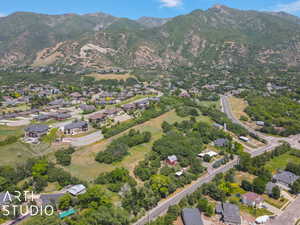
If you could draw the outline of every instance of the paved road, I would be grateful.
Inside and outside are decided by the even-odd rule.
[[[280,145],[282,141],[288,142],[293,148],[300,149],[300,134],[287,137],[277,137],[269,136],[260,132],[256,131],[253,129],[247,126],[237,119],[233,114],[231,110],[230,104],[228,100],[228,97],[223,95],[222,97],[221,95],[221,103],[223,112],[235,123],[239,124],[244,127],[250,132],[254,133],[255,134],[261,138],[265,139],[268,143],[267,145],[263,147],[256,150],[252,153],[251,154],[256,156],[261,154],[264,152],[271,150],[275,147]]]
[[[179,192],[173,196],[162,202],[158,204],[155,208],[148,212],[148,214],[137,221],[134,225],[144,225],[150,221],[162,215],[167,212],[168,208],[173,205],[175,205],[179,203],[181,199],[194,192],[205,183],[207,183],[211,181],[217,174],[226,172],[227,171],[234,167],[238,163],[238,159],[236,157],[236,159],[225,165],[224,166],[214,170],[202,177],[183,190]]]
[[[294,201],[278,216],[274,219],[270,220],[266,225],[295,225],[295,223],[300,217],[300,196],[298,196],[295,201]]]
[[[92,144],[99,141],[103,139],[104,137],[101,131],[96,131],[98,132],[95,132],[85,136],[76,138],[65,138],[64,141],[66,141],[70,142],[72,146],[76,147],[80,147]]]
[[[147,215],[138,220],[134,225],[144,225],[149,222],[153,220],[167,212],[168,208],[173,205],[175,205],[179,203],[181,199],[195,191],[205,183],[207,183],[211,181],[215,175],[219,173],[223,173],[234,167],[238,163],[238,159],[235,160],[226,165],[225,166],[215,170],[209,169],[209,173],[202,177],[197,180],[197,181],[178,193],[164,201],[159,204],[153,209],[148,212]],[[265,135],[250,128],[243,124],[233,116],[228,100],[226,96],[221,96],[222,109],[233,122],[241,125],[251,132],[266,140],[269,143],[265,146],[249,152],[253,158],[254,157],[262,154],[265,152],[273,150],[276,147],[280,145],[282,140],[289,142],[292,146],[300,149],[299,139],[300,135],[297,135],[286,138],[277,138]],[[299,208],[297,202],[295,202],[289,211],[298,210],[297,214],[300,216]],[[276,225],[289,225],[284,223],[273,224]],[[281,214],[285,216],[285,213]]]

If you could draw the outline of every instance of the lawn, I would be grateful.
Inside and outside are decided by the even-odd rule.
[[[285,169],[286,165],[290,162],[297,163],[295,164],[300,164],[300,158],[289,154],[290,153],[286,153],[273,159],[269,161],[265,167],[271,171],[274,172],[276,172],[276,170],[283,169]]]
[[[134,147],[130,149],[129,155],[125,157],[122,161],[112,164],[105,164],[96,162],[95,159],[96,154],[100,151],[104,151],[107,145],[114,139],[128,132],[129,130],[108,139],[102,140],[101,142],[88,146],[82,148],[75,152],[72,157],[72,164],[64,169],[68,171],[73,175],[78,177],[81,179],[90,181],[96,178],[100,173],[112,171],[115,167],[122,167],[127,168],[133,176],[133,170],[139,161],[143,160],[146,154],[150,152],[153,143],[160,138],[163,134],[161,127],[161,124],[165,121],[172,123],[185,120],[187,118],[181,118],[176,115],[175,111],[171,111],[144,123],[136,126],[131,129],[137,129],[141,131],[147,131],[151,132],[152,136],[151,142]]]
[[[266,202],[275,207],[279,209],[281,209],[288,201],[287,199],[283,198],[283,197],[279,199],[275,199],[270,197],[267,195],[263,195],[263,197],[265,201]]]
[[[268,215],[272,215],[272,213],[266,209],[264,208],[255,208],[244,205],[241,204],[240,209],[245,212],[250,214],[251,215],[256,218],[261,216]]]
[[[5,139],[6,137],[11,136],[22,136],[24,133],[24,127],[12,127],[0,125],[0,141]],[[1,147],[0,149],[1,151]]]
[[[90,74],[86,76],[94,77],[97,80],[106,80],[110,79],[121,80],[125,80],[129,78],[133,78],[136,76],[126,73],[128,74],[102,74],[92,73],[94,74]]]

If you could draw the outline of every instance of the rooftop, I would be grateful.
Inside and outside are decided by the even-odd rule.
[[[200,209],[192,208],[186,208],[182,210],[182,215],[183,221],[185,225],[204,225],[203,220],[202,222],[201,214],[199,210]]]

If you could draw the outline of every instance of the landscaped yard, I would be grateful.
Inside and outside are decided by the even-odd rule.
[[[70,172],[70,173],[84,180],[91,180],[98,176],[100,173],[112,171],[115,167],[122,167],[127,168],[133,176],[133,170],[139,161],[143,160],[146,154],[150,152],[153,142],[157,140],[161,137],[163,133],[161,128],[161,124],[165,121],[172,123],[184,120],[188,118],[181,118],[176,115],[175,111],[171,111],[151,120],[144,123],[136,126],[131,129],[137,129],[141,131],[147,131],[151,132],[152,136],[151,142],[134,147],[130,149],[130,154],[121,161],[113,164],[105,164],[96,162],[95,159],[96,154],[100,151],[104,151],[107,145],[114,139],[124,134],[130,130],[130,129],[111,138],[103,140],[101,142],[88,146],[82,148],[77,151],[73,154],[72,160],[72,164],[65,169]],[[208,120],[205,117],[204,120]]]
[[[290,153],[286,153],[271,160],[267,163],[266,168],[273,172],[276,172],[276,170],[281,169],[285,169],[286,165],[290,162],[297,163],[295,164],[300,164],[300,158],[289,154]]]
[[[281,209],[288,201],[287,199],[283,198],[277,199],[277,200],[268,196],[269,195],[263,195],[263,197],[265,201],[266,202],[270,204],[279,209]]]
[[[240,209],[240,210],[248,213],[254,217],[256,218],[261,216],[268,215],[272,215],[272,213],[266,209],[264,208],[255,208],[244,205],[241,204]]]

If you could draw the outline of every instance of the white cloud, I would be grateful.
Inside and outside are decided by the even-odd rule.
[[[182,5],[182,0],[158,0],[161,2],[161,6],[164,7],[170,7],[168,8],[178,7]]]
[[[300,0],[296,0],[296,1],[290,3],[282,4],[277,4],[274,9],[274,11],[282,11],[290,13],[293,13],[300,12]]]
[[[6,15],[7,14],[0,13],[0,17],[5,17]]]

